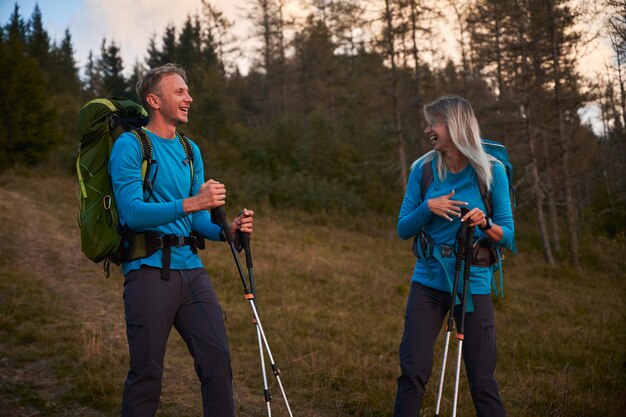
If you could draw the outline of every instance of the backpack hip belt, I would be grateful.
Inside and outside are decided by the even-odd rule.
[[[422,231],[419,235],[415,236],[412,249],[417,258],[439,257],[446,258],[452,258],[456,256],[456,249],[454,245],[441,244],[437,244],[433,242],[432,238]],[[474,241],[472,245],[473,251],[472,262],[471,266],[488,267],[493,266],[499,262],[500,256],[495,244],[487,237],[483,237]]]
[[[439,263],[445,275],[445,279],[448,284],[450,291],[452,291],[453,285],[453,280],[443,262],[443,258],[453,258],[457,255],[454,245],[440,244],[434,244],[432,238],[422,231],[414,239],[412,249],[417,258],[423,260],[426,271],[430,280],[435,280],[435,276],[429,266],[428,259],[433,259]],[[468,313],[474,311],[471,291],[468,287],[467,308]],[[460,300],[457,293],[455,304],[460,304]]]
[[[456,250],[454,245],[440,244],[435,244],[430,236],[423,232],[415,237],[413,245],[413,251],[416,257],[424,256],[424,258],[433,256],[434,252],[437,251],[441,257],[448,258],[452,258],[456,256]],[[421,251],[417,250],[416,245],[420,245]]]
[[[498,245],[485,236],[473,242],[472,247],[472,261],[471,265],[490,269],[492,273],[499,272],[499,286],[496,284],[495,277],[492,276],[491,284],[492,288],[496,295],[503,297],[503,289],[502,260],[504,257]],[[428,258],[434,259],[439,262],[445,272],[447,281],[452,285],[452,280],[442,262],[442,258],[446,258],[455,257],[456,251],[454,245],[439,244],[435,244],[430,236],[422,231],[413,240],[412,250],[416,257],[423,260],[430,279],[434,280],[435,278],[427,261]],[[474,311],[472,307],[467,311]],[[470,298],[467,302],[472,302]]]
[[[170,274],[171,250],[172,247],[190,246],[193,253],[197,253],[197,249],[201,250],[205,249],[205,240],[199,233],[192,231],[189,236],[176,235],[172,234],[164,235],[152,232],[138,233],[131,233],[125,236],[125,240],[130,244],[123,249],[122,258],[122,262],[127,262],[151,256],[158,250],[162,249],[162,266],[161,279],[165,280],[169,280]]]

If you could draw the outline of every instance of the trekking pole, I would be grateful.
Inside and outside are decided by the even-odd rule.
[[[266,405],[268,417],[271,417],[271,407],[270,403],[272,399],[271,393],[270,393],[267,379],[265,361],[261,333],[255,318],[253,317],[251,322],[255,325],[257,336],[258,348],[259,352],[263,385],[264,399]],[[255,298],[254,301],[258,312],[258,307],[254,282],[253,265],[250,244],[250,236],[246,233],[239,231],[239,235],[244,251],[246,260],[246,264],[248,272],[248,280],[250,285],[250,289]]]
[[[455,276],[451,296],[451,300],[447,323],[441,371],[438,390],[435,413],[434,416],[439,417],[440,406],[442,398],[445,373],[451,332],[454,328],[454,308],[456,301],[458,284],[462,263],[465,255],[466,245],[467,223],[463,222],[460,227],[457,233],[457,248],[455,268]],[[461,207],[461,216],[463,216],[469,211],[466,209]]]
[[[256,324],[263,341],[270,363],[273,373],[276,379],[282,394],[289,416],[293,416],[288,400],[280,378],[280,371],[275,362],[273,357],[254,302],[254,296],[247,283],[241,266],[227,220],[225,212],[221,206],[211,210],[212,217],[214,217],[223,232],[228,243],[244,288],[244,298],[248,301],[253,313]]]
[[[465,254],[463,290],[461,304],[461,318],[459,323],[456,337],[459,341],[457,356],[455,383],[452,417],[456,417],[458,397],[459,384],[464,334],[464,327],[466,311],[466,305],[469,282],[470,270],[473,253],[472,249],[474,228],[472,227],[468,227]]]

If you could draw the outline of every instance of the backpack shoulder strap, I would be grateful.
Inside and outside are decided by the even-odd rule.
[[[194,174],[194,155],[193,148],[190,141],[183,132],[177,132],[177,136],[185,152],[186,156],[186,161],[188,161],[190,169],[190,182],[193,186]],[[191,195],[191,189],[190,192]]]
[[[424,200],[426,191],[434,179],[434,175],[432,165],[432,160],[422,164],[421,170],[422,168],[421,189],[421,195],[422,201]]]
[[[141,128],[129,130],[137,139],[140,145],[142,156],[142,166],[141,171],[143,182],[143,189],[149,191],[149,195],[146,201],[147,201],[151,198],[153,191],[153,183],[156,178],[156,171],[151,180],[148,176],[151,163],[157,163],[153,158],[153,152],[152,143],[146,132]],[[157,169],[158,171],[158,164]]]
[[[193,148],[190,141],[183,132],[177,132],[177,135],[181,144],[183,147],[186,155],[189,162],[192,163],[194,158]]]
[[[487,189],[486,185],[481,182],[482,181],[477,181],[479,190],[487,212],[487,216],[491,218],[492,216],[491,194]]]

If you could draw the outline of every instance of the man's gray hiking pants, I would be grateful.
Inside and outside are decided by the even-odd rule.
[[[124,299],[126,326],[130,358],[130,367],[124,387],[121,417],[154,417],[158,408],[167,340],[173,325],[183,338],[194,360],[195,371],[200,381],[204,417],[233,417],[234,411],[230,355],[222,311],[206,271],[201,268],[186,270],[170,270],[170,281],[161,279],[161,269],[144,266],[127,274],[124,285]]]

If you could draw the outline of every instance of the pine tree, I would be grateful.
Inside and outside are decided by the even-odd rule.
[[[6,30],[8,40],[9,39],[18,42],[23,46],[26,41],[27,30],[27,26],[24,21],[19,12],[19,7],[17,3],[16,3],[13,11],[5,30]]]
[[[91,97],[95,97],[99,95],[102,90],[102,74],[99,72],[97,63],[93,56],[93,52],[89,51],[88,60],[84,72],[86,78],[85,83],[85,90]]]
[[[155,36],[152,36],[149,41],[148,49],[146,53],[144,62],[149,69],[155,68],[162,65],[166,63],[162,59],[161,53],[157,47],[156,44]]]
[[[138,61],[136,61],[132,69],[132,72],[130,76],[127,81],[128,84],[127,89],[130,98],[140,103],[140,99],[137,95],[136,91],[136,87],[137,83],[146,70],[142,64]]]
[[[48,67],[48,60],[51,48],[49,35],[43,26],[43,21],[41,11],[37,3],[28,24],[28,29],[26,43],[26,49],[28,54],[32,57],[36,58],[39,62],[40,67],[45,71]]]
[[[101,55],[97,61],[96,67],[102,78],[102,90],[98,94],[102,96],[108,96],[125,97],[129,96],[127,89],[127,83],[123,73],[123,62],[120,53],[120,49],[113,40],[107,47],[105,38],[103,39],[100,51]]]
[[[160,62],[165,63],[174,63],[178,62],[177,58],[177,53],[176,49],[177,45],[176,38],[176,29],[174,25],[170,24],[166,28],[162,40],[162,48],[160,54]]]
[[[202,42],[199,18],[196,16],[192,22],[192,17],[188,16],[181,30],[176,48],[177,63],[193,72],[193,68],[198,62],[199,57],[201,57],[201,50]]]
[[[78,68],[74,56],[74,50],[71,35],[68,28],[64,33],[64,37],[58,46],[54,45],[52,48],[48,72],[50,75],[50,90],[54,92],[65,93],[72,95],[81,95],[82,91],[81,82],[78,75]]]
[[[224,14],[207,0],[202,0],[203,8],[203,23],[206,28],[202,37],[203,41],[202,50],[203,62],[210,66],[216,65],[220,67],[221,71],[225,71],[227,56],[236,55],[236,58],[241,57],[241,49],[235,45],[236,41],[234,37],[230,32],[235,23],[225,18]],[[236,64],[231,64],[232,68],[236,68]]]
[[[0,79],[4,81],[0,93],[0,147],[4,150],[0,154],[0,171],[15,164],[33,165],[42,162],[49,151],[60,140],[60,136],[54,125],[55,112],[47,93],[47,81],[36,60],[25,53],[25,26],[16,6],[7,29],[7,33],[0,43]]]

